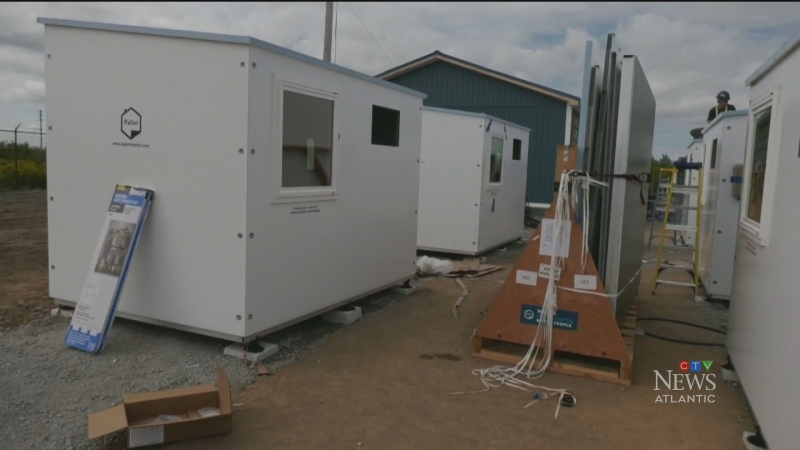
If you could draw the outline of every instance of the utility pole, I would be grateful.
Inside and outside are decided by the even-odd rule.
[[[40,149],[44,150],[43,143],[43,121],[42,110],[39,110],[40,128]]]
[[[18,168],[17,145],[17,131],[21,124],[20,122],[14,130],[14,187],[17,188],[18,186]]]
[[[333,2],[326,2],[325,28],[323,60],[327,62],[331,62],[332,35],[333,21]]]

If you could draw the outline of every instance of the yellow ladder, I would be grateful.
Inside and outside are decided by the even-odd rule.
[[[672,168],[660,168],[660,178],[670,177],[666,195],[666,204],[663,210],[664,214],[660,237],[657,264],[652,294],[655,294],[657,288],[660,284],[693,287],[695,294],[695,298],[699,296],[700,279],[699,274],[700,239],[703,178],[702,163],[691,163],[679,161],[674,163]],[[665,236],[668,231],[689,232],[695,233],[691,267],[664,261]],[[695,211],[696,217],[695,225],[688,225],[670,223],[670,214],[674,211]],[[692,278],[691,282],[667,280],[661,279],[662,272],[669,269],[685,270]],[[682,173],[691,180],[691,170],[698,170],[698,181],[697,186],[685,185],[677,185],[678,175]],[[683,201],[679,203],[675,201],[676,196],[681,196]],[[674,248],[686,248],[688,247],[673,245]],[[695,202],[691,201],[693,195]]]
[[[657,226],[660,230],[664,225],[657,220],[659,213],[665,213],[667,204],[669,189],[672,177],[672,169],[665,171],[659,171],[656,187],[656,195],[653,204],[653,216],[651,220],[648,244],[649,249],[652,245],[652,241],[660,235],[654,232]],[[672,230],[672,236],[667,236],[664,238],[671,240],[674,245],[678,246],[678,231]]]

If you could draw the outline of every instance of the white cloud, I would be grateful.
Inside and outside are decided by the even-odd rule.
[[[0,93],[0,101],[6,102],[10,102],[22,100],[27,102],[36,101],[40,102],[44,100],[44,84],[40,81],[22,78],[17,75],[12,77],[5,77],[4,87]]]
[[[594,62],[602,61],[607,32],[615,32],[624,52],[638,55],[658,102],[656,147],[683,151],[673,141],[690,140],[687,130],[704,124],[707,111],[714,103],[714,96],[721,88],[730,91],[733,104],[742,109],[748,104],[744,80],[797,29],[800,3],[587,3],[565,2],[539,3],[355,3],[339,3],[335,55],[337,63],[372,75],[437,50],[475,63],[576,95],[581,94],[585,41],[594,40]],[[252,36],[316,57],[322,57],[325,6],[323,2],[301,3],[18,3],[5,4],[0,22],[0,127],[12,122],[11,111],[30,109],[30,115],[43,107],[43,26],[36,22],[36,17],[52,17]],[[379,41],[389,58],[373,40]]]
[[[674,119],[695,114],[701,121],[708,109],[715,104],[714,96],[720,89],[731,92],[733,104],[744,104],[748,93],[743,81],[752,73],[749,69],[758,67],[786,38],[757,41],[748,38],[742,29],[726,33],[725,28],[706,23],[696,23],[683,19],[671,19],[653,14],[641,14],[628,19],[620,24],[617,34],[622,46],[639,57],[658,102],[658,113],[661,118]]]

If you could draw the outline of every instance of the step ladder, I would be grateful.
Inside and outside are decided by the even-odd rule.
[[[659,178],[657,179],[655,199],[652,201],[653,205],[648,244],[648,248],[651,248],[653,239],[661,235],[655,233],[656,227],[662,229],[666,209],[670,184],[672,183],[672,169],[665,171],[659,171]],[[681,244],[678,244],[678,230],[672,230],[672,236],[664,236],[672,241],[672,247],[682,248],[686,247],[685,240],[681,234]],[[683,212],[679,210],[671,214],[668,219],[671,223],[680,224],[683,217]]]
[[[662,221],[656,272],[652,293],[655,294],[658,285],[671,285],[684,286],[693,288],[697,298],[700,285],[699,274],[699,263],[701,212],[700,208],[703,182],[702,162],[686,162],[680,161],[674,163],[672,168],[661,168],[659,175],[659,189],[664,188],[663,200],[659,192],[656,199],[655,212],[663,212],[664,216]],[[683,248],[692,250],[692,265],[678,264],[664,260],[664,248]],[[667,280],[661,279],[662,273],[667,270],[678,270],[687,272],[691,277],[691,282]],[[678,179],[681,174],[691,180],[691,170],[697,170],[698,180],[697,186],[678,185]],[[678,245],[675,237],[679,232],[684,239],[687,232],[694,232],[694,246]],[[673,231],[673,246],[665,246],[664,241],[668,231]],[[693,211],[696,218],[695,225],[689,225],[684,222]],[[680,220],[672,220],[675,216]]]

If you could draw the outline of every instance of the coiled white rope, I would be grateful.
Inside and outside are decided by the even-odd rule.
[[[556,267],[563,267],[564,259],[555,250],[551,256],[549,277],[544,301],[542,305],[537,332],[526,354],[514,367],[500,366],[472,370],[472,374],[480,376],[485,389],[477,391],[455,392],[450,394],[480,393],[505,385],[526,391],[539,390],[547,391],[553,394],[558,394],[559,399],[555,414],[556,419],[563,399],[567,394],[572,398],[573,404],[577,404],[577,398],[567,389],[539,386],[518,378],[523,375],[526,379],[537,379],[543,376],[552,359],[553,351],[552,346],[553,318],[557,310],[557,289],[576,291],[569,288],[557,286],[555,278]],[[571,205],[574,212],[577,192],[579,187],[583,190],[582,220],[583,224],[582,231],[581,260],[582,270],[585,271],[588,249],[589,210],[588,205],[590,184],[607,188],[608,184],[593,180],[587,173],[584,178],[573,175],[574,171],[562,173],[558,194],[556,198],[554,241],[555,247],[559,247],[563,225],[571,221],[569,214]],[[619,296],[632,282],[641,271],[641,267],[620,293],[610,295],[578,290],[577,292],[593,294],[613,298]],[[541,361],[534,367],[540,350],[545,351]],[[541,399],[549,398],[549,394],[540,394]],[[538,399],[526,404],[526,408],[537,402]],[[570,186],[574,197],[569,196]],[[570,227],[566,232],[572,232]]]

